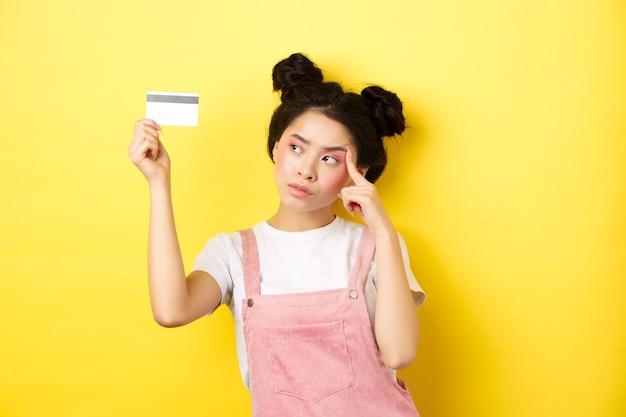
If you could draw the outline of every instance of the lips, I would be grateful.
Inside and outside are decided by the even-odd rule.
[[[291,194],[297,197],[307,197],[313,195],[313,194],[310,189],[304,186],[296,184],[288,184],[288,188]]]

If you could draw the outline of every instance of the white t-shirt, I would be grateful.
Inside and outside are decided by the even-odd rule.
[[[273,228],[266,222],[262,222],[253,227],[259,252],[261,285],[261,294],[278,294],[316,291],[346,287],[350,271],[356,255],[357,248],[363,229],[362,225],[337,217],[330,224],[321,228],[300,232],[286,232]],[[209,240],[196,259],[193,270],[205,271],[216,280],[222,291],[221,303],[228,305],[232,312],[236,328],[237,348],[240,369],[245,385],[249,388],[247,352],[243,332],[242,301],[245,297],[243,273],[241,240],[239,232],[229,234],[219,234]],[[400,243],[409,285],[417,307],[423,303],[425,295],[411,270],[405,243],[400,236]],[[364,290],[366,302],[370,318],[373,322],[376,292],[376,265],[373,259]]]

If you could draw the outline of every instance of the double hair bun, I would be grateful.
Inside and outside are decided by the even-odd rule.
[[[297,99],[301,95],[305,95],[309,101],[315,101],[315,97],[323,90],[327,94],[331,90],[339,99],[345,93],[339,84],[334,82],[324,82],[323,72],[318,66],[302,53],[295,53],[275,64],[272,72],[273,90],[281,92],[281,100],[284,102]],[[403,108],[402,103],[396,94],[376,85],[371,85],[361,90],[361,96],[366,104],[371,110],[373,120],[376,126],[378,135],[382,137],[388,137],[400,134],[405,130],[405,119],[402,112]]]

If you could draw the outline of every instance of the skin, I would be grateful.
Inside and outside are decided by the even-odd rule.
[[[360,214],[376,241],[377,293],[374,330],[383,363],[394,370],[408,366],[414,360],[419,336],[419,328],[413,300],[408,284],[397,233],[391,222],[374,185],[364,178],[367,168],[357,168],[352,137],[344,126],[316,112],[310,111],[293,120],[273,149],[275,182],[281,201],[276,212],[267,222],[272,226],[283,231],[304,231],[325,226],[336,218],[331,205],[340,197],[347,212]],[[172,206],[169,157],[159,138],[160,127],[152,120],[141,120],[135,123],[134,137],[129,147],[129,156],[148,181],[150,189],[150,217],[148,251],[148,275],[151,305],[155,320],[162,326],[173,327],[184,325],[213,311],[220,303],[221,291],[214,278],[204,272],[196,271],[186,276],[176,230]]]

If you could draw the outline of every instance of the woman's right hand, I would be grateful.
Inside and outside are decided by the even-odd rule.
[[[146,178],[150,184],[169,180],[170,166],[170,160],[168,155],[159,138],[159,132],[161,128],[155,121],[148,119],[136,121],[133,140],[129,146],[128,151],[131,160],[138,168]]]

